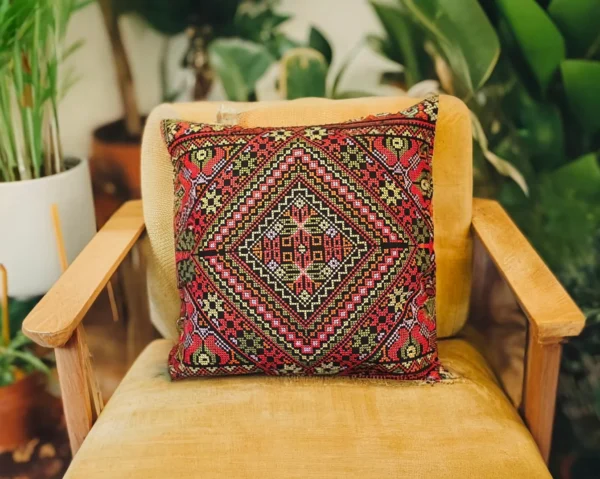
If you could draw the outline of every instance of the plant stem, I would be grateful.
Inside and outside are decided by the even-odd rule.
[[[51,105],[51,112],[49,129],[50,131],[50,142],[54,164],[54,173],[60,173],[63,169],[63,158],[60,140],[60,136],[57,101],[62,84],[58,63],[64,59],[61,39],[65,32],[67,20],[65,19],[62,23],[58,4],[54,4],[54,18],[55,22],[54,26],[51,46],[53,47],[53,55],[57,60],[56,68],[53,77],[48,79],[52,89],[50,97]],[[64,14],[68,17],[74,7],[72,5],[68,5],[69,12]]]
[[[56,102],[53,97],[52,106],[52,114],[50,126],[51,136],[52,134],[51,142],[53,150],[54,165],[55,169],[55,173],[60,173],[63,169],[63,158],[61,145],[60,140],[60,134],[58,116],[58,110]]]
[[[34,151],[34,146],[31,141],[31,136],[29,133],[29,125],[33,123],[27,120],[27,111],[24,84],[21,53],[20,42],[16,41],[13,50],[13,81],[16,97],[17,109],[20,114],[22,130],[21,138],[25,147],[29,146],[29,155],[25,154],[18,154],[18,165],[20,174],[22,179],[31,179],[31,165],[27,164],[27,160],[31,160]]]
[[[2,161],[5,171],[5,181],[15,181],[16,179],[13,169],[17,166],[17,154],[14,135],[14,125],[10,114],[12,109],[11,99],[7,89],[8,78],[5,75],[0,81],[0,134],[2,145],[2,150],[4,157]]]
[[[112,0],[99,0],[99,3],[112,48],[116,71],[118,84],[122,99],[124,111],[126,129],[130,137],[137,138],[141,137],[142,127],[141,117],[138,109],[134,84],[130,66],[122,38],[118,23],[118,19],[112,7]]]

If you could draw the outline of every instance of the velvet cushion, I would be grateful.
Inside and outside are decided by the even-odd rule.
[[[394,114],[373,116],[344,123],[295,127],[249,128],[164,120],[163,132],[175,169],[175,247],[181,310],[179,342],[170,355],[170,371],[173,378],[196,376],[264,373],[271,375],[340,375],[404,379],[438,378],[439,371],[436,347],[435,310],[435,263],[432,200],[433,193],[432,160],[438,105],[437,96]]]
[[[177,339],[176,323],[179,316],[180,303],[176,282],[173,220],[174,216],[173,195],[173,170],[171,159],[161,134],[160,126],[163,119],[175,118],[187,121],[216,123],[224,119],[246,127],[263,126],[289,126],[340,122],[384,112],[399,111],[414,104],[418,100],[408,97],[376,97],[348,100],[306,99],[287,101],[251,103],[211,102],[164,104],[156,108],[147,119],[142,146],[142,188],[145,219],[148,235],[145,245],[149,270],[148,281],[151,319],[160,332],[166,337]],[[457,98],[441,95],[434,159],[434,197],[436,244],[437,281],[436,300],[438,337],[446,337],[456,334],[465,323],[468,309],[471,279],[471,243],[470,231],[472,204],[472,144],[470,114],[466,106]]]
[[[533,439],[518,414],[501,390],[481,355],[465,340],[446,339],[439,341],[440,360],[457,378],[429,385],[412,382],[339,378],[293,378],[253,377],[210,378],[200,381],[171,382],[164,359],[174,343],[168,340],[155,341],[142,353],[117,389],[75,457],[65,478],[159,479],[170,478],[287,478],[318,479],[329,478],[542,479],[551,478]]]

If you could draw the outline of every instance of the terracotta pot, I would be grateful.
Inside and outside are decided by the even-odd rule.
[[[0,387],[0,452],[10,451],[27,442],[34,437],[37,427],[38,418],[35,413],[45,389],[45,377],[41,374],[35,373],[29,375],[9,386]]]
[[[125,132],[123,120],[119,120],[102,126],[94,131],[92,142],[92,152],[90,161],[98,227],[104,224],[116,209],[127,200],[141,198],[141,173],[140,169],[141,157],[141,147],[139,138],[129,138]]]

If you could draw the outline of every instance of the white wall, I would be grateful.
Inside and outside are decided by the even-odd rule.
[[[117,119],[122,115],[122,111],[109,44],[98,6],[94,4],[79,12],[72,20],[68,36],[69,43],[82,38],[86,44],[70,58],[66,68],[73,68],[80,79],[63,100],[60,109],[64,150],[68,154],[79,156],[88,156],[92,130],[101,124]],[[295,17],[284,25],[284,31],[297,40],[306,40],[310,25],[315,25],[329,38],[334,50],[333,72],[337,71],[344,59],[367,32],[381,32],[381,27],[366,0],[282,0],[280,10],[291,14]],[[160,51],[165,39],[136,18],[125,18],[122,25],[136,85],[139,106],[142,112],[149,112],[160,100],[159,78],[158,74]],[[342,84],[343,89],[373,90],[377,85],[379,73],[391,67],[386,61],[363,48],[348,71]],[[187,41],[181,36],[172,40],[170,46],[172,53],[171,60],[173,71],[177,72]],[[261,85],[262,98],[271,97],[276,93],[269,90],[271,83]],[[211,94],[211,99],[218,100],[224,97],[217,87]]]

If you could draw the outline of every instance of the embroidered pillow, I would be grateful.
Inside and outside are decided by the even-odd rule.
[[[174,163],[175,213],[174,221],[178,286],[181,299],[180,336],[168,359],[171,378],[248,374],[287,375],[335,375],[403,379],[435,379],[439,378],[435,318],[435,263],[432,208],[432,160],[438,99],[432,97],[400,113],[374,116],[339,124],[282,128],[224,126],[164,120],[163,133]]]

